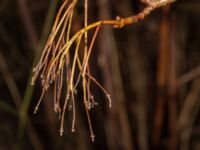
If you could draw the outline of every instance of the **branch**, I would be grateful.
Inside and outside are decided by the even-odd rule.
[[[154,10],[160,8],[160,7],[168,5],[175,2],[177,0],[162,0],[160,1],[148,3],[150,4],[141,12],[136,15],[131,16],[126,18],[121,18],[118,16],[117,15],[116,20],[104,20],[93,23],[82,29],[73,36],[75,37],[81,33],[84,32],[84,33],[89,30],[98,26],[105,25],[111,25],[115,28],[121,28],[127,25],[133,24],[142,20],[147,16]]]
[[[33,69],[34,75],[32,81],[33,86],[38,76],[41,78],[43,90],[42,89],[42,94],[35,108],[35,113],[36,113],[42,100],[44,94],[48,89],[50,85],[54,84],[54,104],[55,112],[61,112],[61,128],[60,126],[61,135],[63,134],[64,118],[69,99],[72,101],[73,112],[72,131],[75,131],[74,127],[75,121],[75,109],[74,96],[76,93],[75,86],[82,80],[82,87],[84,100],[83,100],[88,118],[88,122],[90,127],[92,138],[94,137],[89,116],[89,112],[90,108],[88,104],[93,104],[94,102],[91,98],[90,80],[91,75],[89,70],[89,60],[95,39],[99,30],[101,26],[106,25],[110,25],[114,28],[121,28],[127,25],[133,24],[142,20],[147,16],[154,10],[158,8],[169,4],[175,2],[175,0],[162,0],[155,2],[149,2],[146,8],[141,12],[136,15],[125,18],[116,17],[116,20],[103,20],[95,22],[89,25],[87,23],[88,18],[87,5],[87,0],[85,0],[85,23],[83,28],[77,32],[70,38],[70,36],[74,10],[78,0],[74,0],[70,2],[67,0],[65,0],[58,13],[53,26],[51,33],[44,49],[43,53],[37,66]],[[63,107],[61,109],[62,102],[59,100],[62,89],[62,82],[64,77],[66,77],[67,89],[65,94],[66,96]],[[81,61],[79,57],[79,52],[80,48],[79,44],[81,43],[82,37],[84,37],[84,45],[85,47],[84,52],[84,56]],[[95,33],[92,38],[90,45],[92,46],[88,47],[88,30],[96,29]],[[73,48],[75,54],[72,60],[70,60],[71,52]],[[75,69],[79,72],[78,78],[75,78]],[[64,72],[63,74],[63,69],[67,72],[67,78]],[[101,87],[96,81],[96,85]],[[107,93],[103,89],[102,92]],[[109,103],[111,99],[108,97]],[[75,45],[75,47],[72,46]]]

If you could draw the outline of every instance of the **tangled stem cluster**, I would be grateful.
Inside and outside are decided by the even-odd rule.
[[[154,2],[148,2],[147,7],[141,12],[136,15],[125,18],[116,17],[116,20],[105,20],[99,21],[89,25],[87,20],[88,16],[88,0],[85,0],[85,21],[84,28],[79,31],[72,36],[70,36],[73,18],[74,11],[78,0],[65,0],[59,10],[55,19],[50,36],[49,37],[38,64],[33,70],[34,74],[32,81],[33,86],[38,77],[42,78],[41,79],[41,83],[43,88],[41,96],[35,108],[34,114],[37,112],[45,92],[47,91],[49,87],[53,84],[54,88],[54,111],[59,114],[59,118],[61,119],[60,131],[60,135],[63,135],[64,129],[64,121],[66,109],[71,106],[73,113],[73,117],[71,129],[73,133],[75,130],[76,111],[75,108],[75,95],[77,91],[76,89],[80,82],[82,82],[83,100],[87,116],[90,129],[91,135],[92,140],[94,140],[94,135],[92,127],[89,113],[90,109],[94,107],[97,103],[94,101],[94,97],[91,91],[90,86],[91,82],[95,83],[102,91],[108,99],[109,103],[109,107],[111,107],[111,99],[109,94],[97,80],[91,75],[89,65],[89,61],[93,46],[98,33],[100,29],[103,25],[110,25],[116,28],[120,28],[126,25],[135,23],[141,20],[149,14],[155,9],[168,4],[174,2],[174,0],[162,0]],[[84,38],[84,55],[82,60],[79,55],[81,42]],[[88,31],[92,29],[96,30],[95,31],[89,45],[88,42]],[[65,93],[65,97],[64,100],[61,100],[62,93]],[[78,76],[75,75],[75,72],[78,72]]]

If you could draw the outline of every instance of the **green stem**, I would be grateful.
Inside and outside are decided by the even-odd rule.
[[[0,109],[1,109],[12,115],[16,117],[18,116],[18,113],[16,109],[7,103],[3,100],[0,100]]]
[[[56,9],[58,2],[57,0],[52,0],[50,4],[50,6],[47,15],[45,23],[43,30],[42,37],[40,41],[39,45],[36,52],[33,64],[33,67],[32,67],[25,92],[25,93],[19,114],[18,134],[19,142],[19,148],[21,149],[23,144],[24,134],[24,129],[26,122],[26,120],[30,104],[34,89],[34,88],[35,87],[30,85],[32,77],[32,70],[39,58],[41,54],[43,48],[48,37],[51,26],[52,25]]]

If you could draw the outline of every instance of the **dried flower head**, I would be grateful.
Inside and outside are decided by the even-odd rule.
[[[34,74],[32,81],[33,86],[38,77],[40,77],[42,86],[42,93],[40,98],[35,108],[34,114],[37,112],[45,92],[46,92],[51,85],[55,86],[54,87],[54,111],[59,114],[59,118],[61,119],[60,135],[63,135],[64,129],[64,122],[65,114],[67,107],[71,107],[73,114],[72,126],[71,131],[74,132],[75,130],[76,111],[75,108],[75,97],[77,85],[82,81],[83,100],[90,129],[91,135],[92,140],[94,140],[94,134],[92,128],[89,112],[89,110],[98,104],[94,101],[94,97],[91,91],[90,86],[91,82],[95,83],[105,94],[108,99],[109,107],[111,107],[111,99],[109,94],[103,87],[91,74],[89,66],[89,61],[93,46],[98,33],[102,25],[110,25],[116,28],[121,28],[127,25],[135,23],[142,20],[147,16],[155,9],[166,5],[171,3],[176,0],[156,0],[148,1],[147,6],[144,10],[136,15],[125,18],[116,17],[116,20],[104,20],[96,22],[92,24],[88,25],[88,0],[85,0],[85,10],[84,27],[76,33],[71,37],[70,35],[73,22],[73,18],[74,10],[78,0],[65,0],[59,10],[54,23],[52,30],[42,54],[38,64],[33,70]],[[84,39],[84,55],[82,59],[79,57],[80,45]],[[88,31],[92,29],[96,30],[95,31],[89,44],[88,43]],[[65,98],[63,101],[60,97],[65,93]],[[78,72],[78,76],[75,75],[75,72]]]
[[[45,92],[46,92],[51,85],[55,86],[54,87],[54,111],[59,114],[61,121],[60,131],[60,135],[63,135],[64,129],[64,120],[65,114],[67,107],[71,105],[73,113],[72,127],[70,131],[75,132],[75,120],[76,116],[75,105],[75,97],[77,85],[82,81],[83,95],[83,100],[90,128],[92,140],[94,140],[94,135],[91,124],[89,112],[97,103],[95,100],[90,88],[90,83],[93,82],[105,93],[109,100],[109,105],[111,108],[111,103],[110,96],[100,83],[91,75],[89,65],[89,60],[95,40],[101,26],[97,26],[90,44],[88,48],[88,41],[87,30],[83,30],[79,32],[72,37],[70,37],[70,33],[73,19],[73,15],[77,0],[70,1],[66,0],[62,5],[57,15],[50,35],[38,64],[33,70],[34,74],[32,81],[33,86],[38,77],[40,77],[43,90],[40,98],[35,108],[34,114],[37,112]],[[85,42],[84,56],[82,60],[79,58],[80,44],[83,38]],[[87,11],[85,11],[85,26],[87,26]],[[61,94],[65,94],[65,98],[62,102],[61,98]],[[78,77],[75,76],[75,71],[78,71],[79,73]],[[72,55],[73,59],[71,61],[70,59]],[[85,7],[87,10],[87,2]],[[63,87],[66,92],[63,92]],[[66,87],[63,86],[66,85]]]

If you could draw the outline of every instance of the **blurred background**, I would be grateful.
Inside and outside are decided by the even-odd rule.
[[[87,119],[81,95],[76,98],[76,108],[77,112],[76,125],[76,132],[72,134],[71,130],[72,112],[67,110],[64,136],[60,137],[59,132],[60,121],[53,110],[53,89],[50,88],[45,95],[39,111],[36,115],[33,114],[34,108],[41,94],[41,86],[39,81],[34,87],[30,85],[30,80],[32,76],[32,66],[37,63],[51,29],[54,18],[62,2],[58,0],[0,0],[0,120],[0,150],[26,149],[47,150],[86,150],[95,149],[100,150],[104,149],[117,150],[163,150],[167,149],[172,150],[200,150],[200,77],[200,4],[199,0],[179,0],[173,5],[162,8],[156,10],[142,21],[136,24],[130,25],[120,29],[115,29],[107,26],[101,29],[96,41],[90,62],[91,71],[96,78],[105,88],[111,94],[112,102],[112,108],[110,109],[106,98],[102,92],[95,86],[91,86],[98,105],[93,108],[90,113],[95,135],[95,142],[91,141]],[[117,16],[124,17],[130,16],[139,12],[145,7],[139,0],[89,0],[89,21],[90,23],[103,19],[112,19]],[[84,10],[84,2],[79,0],[74,19],[73,32],[75,32],[83,26]]]

